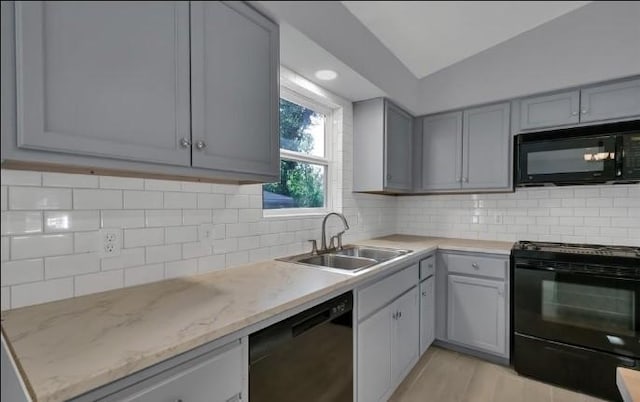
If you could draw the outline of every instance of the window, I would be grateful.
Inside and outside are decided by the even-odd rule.
[[[304,97],[286,88],[281,88],[280,111],[280,181],[263,185],[263,209],[274,215],[278,215],[278,210],[286,214],[322,212],[330,208],[328,191],[329,161],[329,124],[331,113],[331,109]]]

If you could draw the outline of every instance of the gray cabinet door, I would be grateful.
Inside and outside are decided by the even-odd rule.
[[[371,402],[382,401],[391,386],[391,340],[392,336],[391,311],[393,304],[384,308],[362,322],[358,325],[357,346],[357,400],[361,402]]]
[[[423,119],[422,141],[422,177],[421,190],[439,190],[460,189],[461,183],[462,116],[462,112],[451,113],[427,117]]]
[[[435,338],[435,304],[436,300],[435,295],[435,276],[432,276],[420,283],[420,354],[422,355],[433,342]]]
[[[640,78],[635,80],[620,82],[612,84],[591,87],[581,90],[581,105],[580,118],[581,122],[588,122],[601,120],[616,119],[636,116],[640,116]]]
[[[505,283],[500,281],[453,275],[448,276],[447,330],[448,340],[479,350],[501,355],[506,355],[506,334],[505,330],[506,316]]]
[[[463,160],[462,185],[463,189],[501,189],[510,187],[510,175],[512,163],[511,152],[511,136],[509,131],[510,113],[510,103],[503,103],[464,111]]]
[[[193,166],[224,171],[279,176],[279,33],[278,26],[245,4],[238,2],[205,2],[197,1],[191,3],[191,65]]]
[[[385,138],[386,149],[385,158],[385,189],[404,190],[411,190],[412,186],[412,141],[413,129],[411,116],[389,102],[385,102],[385,119],[386,123]]]
[[[189,94],[189,5],[184,2],[16,2],[17,105],[18,127],[18,147],[24,148],[179,165],[190,165],[190,149],[181,147],[179,140],[190,137]]]
[[[399,384],[405,376],[417,361],[419,356],[419,314],[418,287],[414,286],[413,288],[402,296],[393,304],[394,320],[395,328],[392,343],[392,378],[395,384]]]
[[[557,126],[571,124],[577,124],[579,120],[580,94],[578,90],[566,92],[542,96],[538,96],[526,98],[520,101],[520,129],[525,130],[544,127]]]

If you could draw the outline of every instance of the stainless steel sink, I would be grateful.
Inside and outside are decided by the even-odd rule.
[[[317,255],[305,254],[282,258],[277,260],[297,263],[316,267],[320,267],[343,272],[347,271],[353,273],[410,253],[412,250],[403,250],[364,246],[360,246],[350,245],[341,250],[333,250],[329,252]]]
[[[300,263],[319,266],[334,268],[351,271],[360,269],[379,263],[376,260],[368,258],[356,258],[333,254],[322,254],[300,259],[296,262]]]
[[[408,253],[408,250],[397,250],[378,248],[355,246],[351,246],[335,252],[335,254],[339,255],[356,257],[367,258],[373,259],[379,262],[383,262]]]

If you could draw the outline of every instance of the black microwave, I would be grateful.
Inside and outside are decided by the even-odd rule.
[[[578,127],[535,133],[518,134],[515,139],[515,186],[565,185],[610,183],[634,183],[640,181],[640,120],[627,122],[585,127]]]

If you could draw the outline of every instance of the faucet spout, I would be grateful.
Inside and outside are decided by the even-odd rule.
[[[341,219],[344,227],[344,230],[339,234],[341,235],[345,231],[349,229],[349,226],[345,216],[342,213],[332,212],[327,214],[324,218],[322,223],[321,244],[321,252],[327,252],[326,229],[326,223],[328,219],[331,215],[335,215]]]

